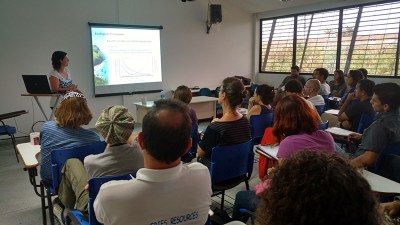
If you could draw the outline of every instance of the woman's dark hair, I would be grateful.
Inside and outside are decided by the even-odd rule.
[[[333,71],[339,75],[339,84],[341,85],[345,83],[345,81],[344,72],[342,70],[338,69],[338,70]]]
[[[191,90],[186,86],[182,85],[178,87],[177,88],[174,92],[174,99],[180,100],[181,101],[187,104],[189,104],[192,98],[192,94]]]
[[[303,133],[311,134],[319,129],[317,112],[313,109],[307,104],[305,99],[297,95],[288,95],[281,99],[278,103],[274,112],[274,118],[273,133],[277,138],[278,142],[281,142],[285,137],[298,134]]]
[[[275,95],[274,91],[274,87],[272,87],[266,84],[262,84],[257,86],[255,93],[261,97],[261,100],[263,104],[267,105],[272,103]]]
[[[225,92],[227,97],[228,102],[231,108],[233,109],[235,108],[242,103],[243,99],[244,98],[245,98],[247,93],[241,80],[238,79],[233,77],[229,77],[224,79],[221,88],[221,92]]]
[[[363,79],[363,75],[361,71],[357,70],[351,70],[349,71],[347,76],[351,77],[353,79],[353,83],[352,87],[355,87],[359,80]]]
[[[60,51],[57,51],[53,52],[51,59],[53,68],[54,70],[58,70],[60,68],[61,64],[61,62],[60,61],[64,59],[67,54],[66,52]]]
[[[288,158],[280,165],[276,169],[273,177],[270,183],[270,187],[261,194],[261,202],[258,207],[256,219],[259,225],[286,225],[290,224],[303,225],[377,225],[381,223],[381,217],[378,211],[378,204],[376,200],[369,184],[356,169],[349,165],[347,161],[339,156],[335,155],[330,155],[309,151],[300,151],[293,156]]]

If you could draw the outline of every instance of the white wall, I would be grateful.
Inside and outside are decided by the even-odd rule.
[[[255,38],[254,42],[255,44],[254,61],[254,72],[255,76],[254,79],[258,83],[265,83],[272,86],[277,87],[281,83],[285,76],[289,75],[290,69],[288,67],[288,74],[275,74],[259,73],[259,45],[260,31],[259,33],[260,25],[260,19],[265,18],[277,17],[281,16],[321,10],[328,9],[336,8],[353,5],[362,4],[373,2],[379,2],[375,0],[349,0],[345,1],[337,0],[336,1],[326,2],[319,3],[290,8],[259,13],[254,15]],[[400,80],[392,78],[371,78],[375,83],[394,82],[400,84]],[[329,76],[328,80],[332,80],[334,78]],[[305,75],[306,79],[312,76],[306,76]]]
[[[182,84],[189,86],[205,86],[213,88],[220,84],[223,78],[233,75],[251,76],[253,71],[254,40],[253,23],[253,16],[231,5],[227,1],[213,2],[222,4],[223,21],[220,25],[211,27],[210,35],[206,33],[207,0],[200,0],[184,3],[179,0],[73,0],[66,1],[54,0],[29,0],[25,1],[4,0],[0,1],[0,25],[2,29],[0,37],[0,73],[1,77],[0,92],[0,114],[23,109],[30,110],[29,114],[5,121],[11,125],[17,125],[19,131],[18,135],[23,135],[29,133],[33,122],[44,119],[36,105],[30,97],[21,97],[20,94],[26,92],[22,79],[21,74],[47,74],[51,69],[51,53],[56,50],[62,50],[68,53],[73,80],[86,95],[94,116],[93,120],[88,127],[94,127],[95,120],[103,108],[109,105],[124,104],[131,107],[131,101],[138,101],[140,96],[123,97],[121,96],[94,98],[91,63],[89,22],[119,24],[160,25],[164,27],[162,34],[162,65],[164,81],[163,88],[167,90],[173,89]],[[49,99],[40,98],[49,114]],[[157,94],[149,94],[148,99],[156,98]]]

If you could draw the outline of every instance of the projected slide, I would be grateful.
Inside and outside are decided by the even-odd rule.
[[[162,88],[161,53],[160,42],[160,28],[137,26],[111,25],[99,25],[90,24],[91,28],[93,67],[95,90],[95,95],[121,94],[150,91]]]

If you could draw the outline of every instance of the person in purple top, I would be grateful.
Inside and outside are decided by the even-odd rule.
[[[328,132],[319,130],[319,126],[317,113],[309,107],[301,97],[294,95],[290,95],[283,98],[278,104],[275,110],[274,119],[273,134],[276,136],[279,143],[279,149],[277,155],[279,159],[279,164],[285,159],[298,152],[304,150],[310,150],[319,152],[334,153],[335,151],[335,146],[333,138]]]

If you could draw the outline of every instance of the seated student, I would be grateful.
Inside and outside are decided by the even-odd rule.
[[[309,97],[306,99],[311,102],[314,106],[325,105],[325,102],[323,98],[320,94],[318,94],[321,87],[319,80],[315,79],[311,79],[307,81],[305,86],[304,87],[304,95]]]
[[[219,119],[214,119],[210,125],[207,128],[202,139],[199,143],[198,152],[198,161],[208,166],[211,158],[211,152],[213,147],[217,146],[238,144],[249,141],[251,138],[250,124],[247,118],[238,112],[238,106],[242,103],[242,99],[246,96],[246,91],[242,82],[234,77],[229,77],[224,79],[220,90],[218,102],[222,106],[223,116]]]
[[[205,224],[208,218],[208,213],[211,202],[211,181],[208,168],[197,162],[183,165],[180,158],[191,146],[191,122],[186,105],[179,101],[161,100],[156,102],[154,106],[143,118],[142,131],[138,136],[138,143],[143,151],[144,161],[144,168],[138,170],[135,179],[127,181],[111,181],[102,186],[94,203],[94,210],[98,221],[106,225],[127,224]]]
[[[301,82],[303,86],[305,85],[306,81],[304,77],[300,75],[300,68],[297,66],[292,66],[291,68],[291,72],[290,76],[286,76],[282,82],[278,87],[277,89],[282,89],[286,84],[288,82],[292,80],[297,80]]]
[[[134,120],[132,116],[124,106],[110,106],[103,110],[96,123],[96,128],[103,137],[107,144],[105,151],[103,153],[95,155],[89,155],[85,158],[83,163],[78,159],[68,159],[62,171],[62,179],[59,186],[58,195],[59,199],[65,208],[71,209],[75,208],[87,214],[88,197],[88,193],[85,189],[89,179],[93,177],[112,176],[122,175],[134,172],[143,167],[144,163],[143,159],[143,155],[137,143],[133,143],[133,136]],[[61,212],[62,211],[58,210],[59,215],[55,211],[56,216],[63,220]]]
[[[332,136],[327,132],[319,129],[319,125],[317,115],[317,113],[308,106],[299,96],[294,95],[290,95],[283,98],[278,104],[275,110],[274,118],[273,135],[277,138],[279,145],[279,149],[277,155],[279,162],[300,150],[306,149],[316,151],[321,151],[329,153],[335,153],[335,145]]]
[[[373,90],[374,93],[371,102],[374,111],[379,113],[376,120],[366,129],[362,135],[355,133],[349,135],[349,139],[361,140],[361,147],[355,154],[357,157],[351,160],[351,164],[357,167],[365,167],[372,166],[378,158],[381,152],[391,143],[400,142],[400,116],[399,112],[400,100],[400,85],[393,83],[376,84]]]
[[[246,116],[249,120],[252,115],[256,115],[265,114],[273,112],[273,107],[272,109],[271,103],[273,102],[274,96],[274,88],[269,86],[265,84],[260,84],[256,89],[254,93],[254,96],[249,99],[248,112]]]
[[[375,85],[374,81],[364,79],[358,81],[354,94],[350,94],[345,102],[342,106],[337,116],[325,113],[322,115],[322,119],[329,120],[329,124],[332,126],[337,126],[349,130],[353,131],[357,131],[359,122],[362,114],[372,112],[374,111],[371,105],[370,101],[373,94],[373,89]]]
[[[95,132],[82,128],[82,125],[88,125],[92,118],[92,113],[88,107],[87,102],[83,94],[75,92],[67,92],[64,96],[57,108],[55,114],[55,121],[49,121],[45,122],[41,130],[40,134],[41,156],[39,160],[40,164],[40,173],[42,180],[48,183],[52,183],[51,160],[51,153],[53,150],[68,149],[88,145],[101,140],[100,138]]]
[[[331,93],[333,97],[337,97],[341,98],[344,94],[346,89],[346,85],[344,77],[344,72],[341,70],[335,70],[334,73],[334,80],[333,80],[329,82],[330,90]]]
[[[357,70],[361,71],[362,75],[363,75],[363,79],[368,79],[367,74],[368,76],[368,70],[364,68],[361,68]]]
[[[174,92],[173,97],[173,99],[182,101],[183,102],[188,105],[191,101],[192,97],[192,93],[190,89],[186,86],[182,85],[178,87],[177,88]],[[196,113],[192,108],[189,108],[189,114],[192,121],[192,126],[197,125],[198,123],[198,121]]]
[[[326,80],[328,78],[329,74],[328,70],[327,70],[324,68],[316,68],[313,73],[313,77],[314,79],[318,79],[320,81],[320,85],[321,85],[320,89],[318,93],[320,95],[329,95],[330,93],[330,87]]]
[[[318,124],[317,113],[308,106],[302,98],[296,95],[288,95],[279,102],[275,110],[273,132],[279,143],[279,149],[277,154],[278,160],[278,164],[280,164],[285,160],[300,151],[307,150],[318,152],[323,152],[332,154],[335,153],[335,145],[332,136],[327,132],[318,129]],[[257,194],[259,194],[261,189],[270,182],[266,180],[256,186],[256,192],[252,191],[242,191],[237,193],[235,200],[232,217],[235,220],[239,220],[246,222],[248,218],[240,214],[239,209],[241,208],[245,208],[253,212],[257,206],[258,202]],[[268,174],[273,172],[274,168],[268,170]]]
[[[329,155],[308,151],[302,151],[287,160],[282,164],[277,167],[267,188],[261,195],[261,201],[258,207],[256,215],[256,224],[263,225],[291,224],[302,225],[336,225],[340,224],[357,225],[377,225],[381,224],[381,217],[378,211],[378,204],[368,182],[361,176],[359,172],[348,164],[345,160],[338,156],[334,155]]]
[[[359,80],[363,79],[363,77],[362,73],[358,70],[350,70],[347,75],[346,78],[346,83],[347,87],[346,91],[341,99],[339,103],[340,106],[343,105],[349,95],[350,95],[355,92],[355,87]]]

